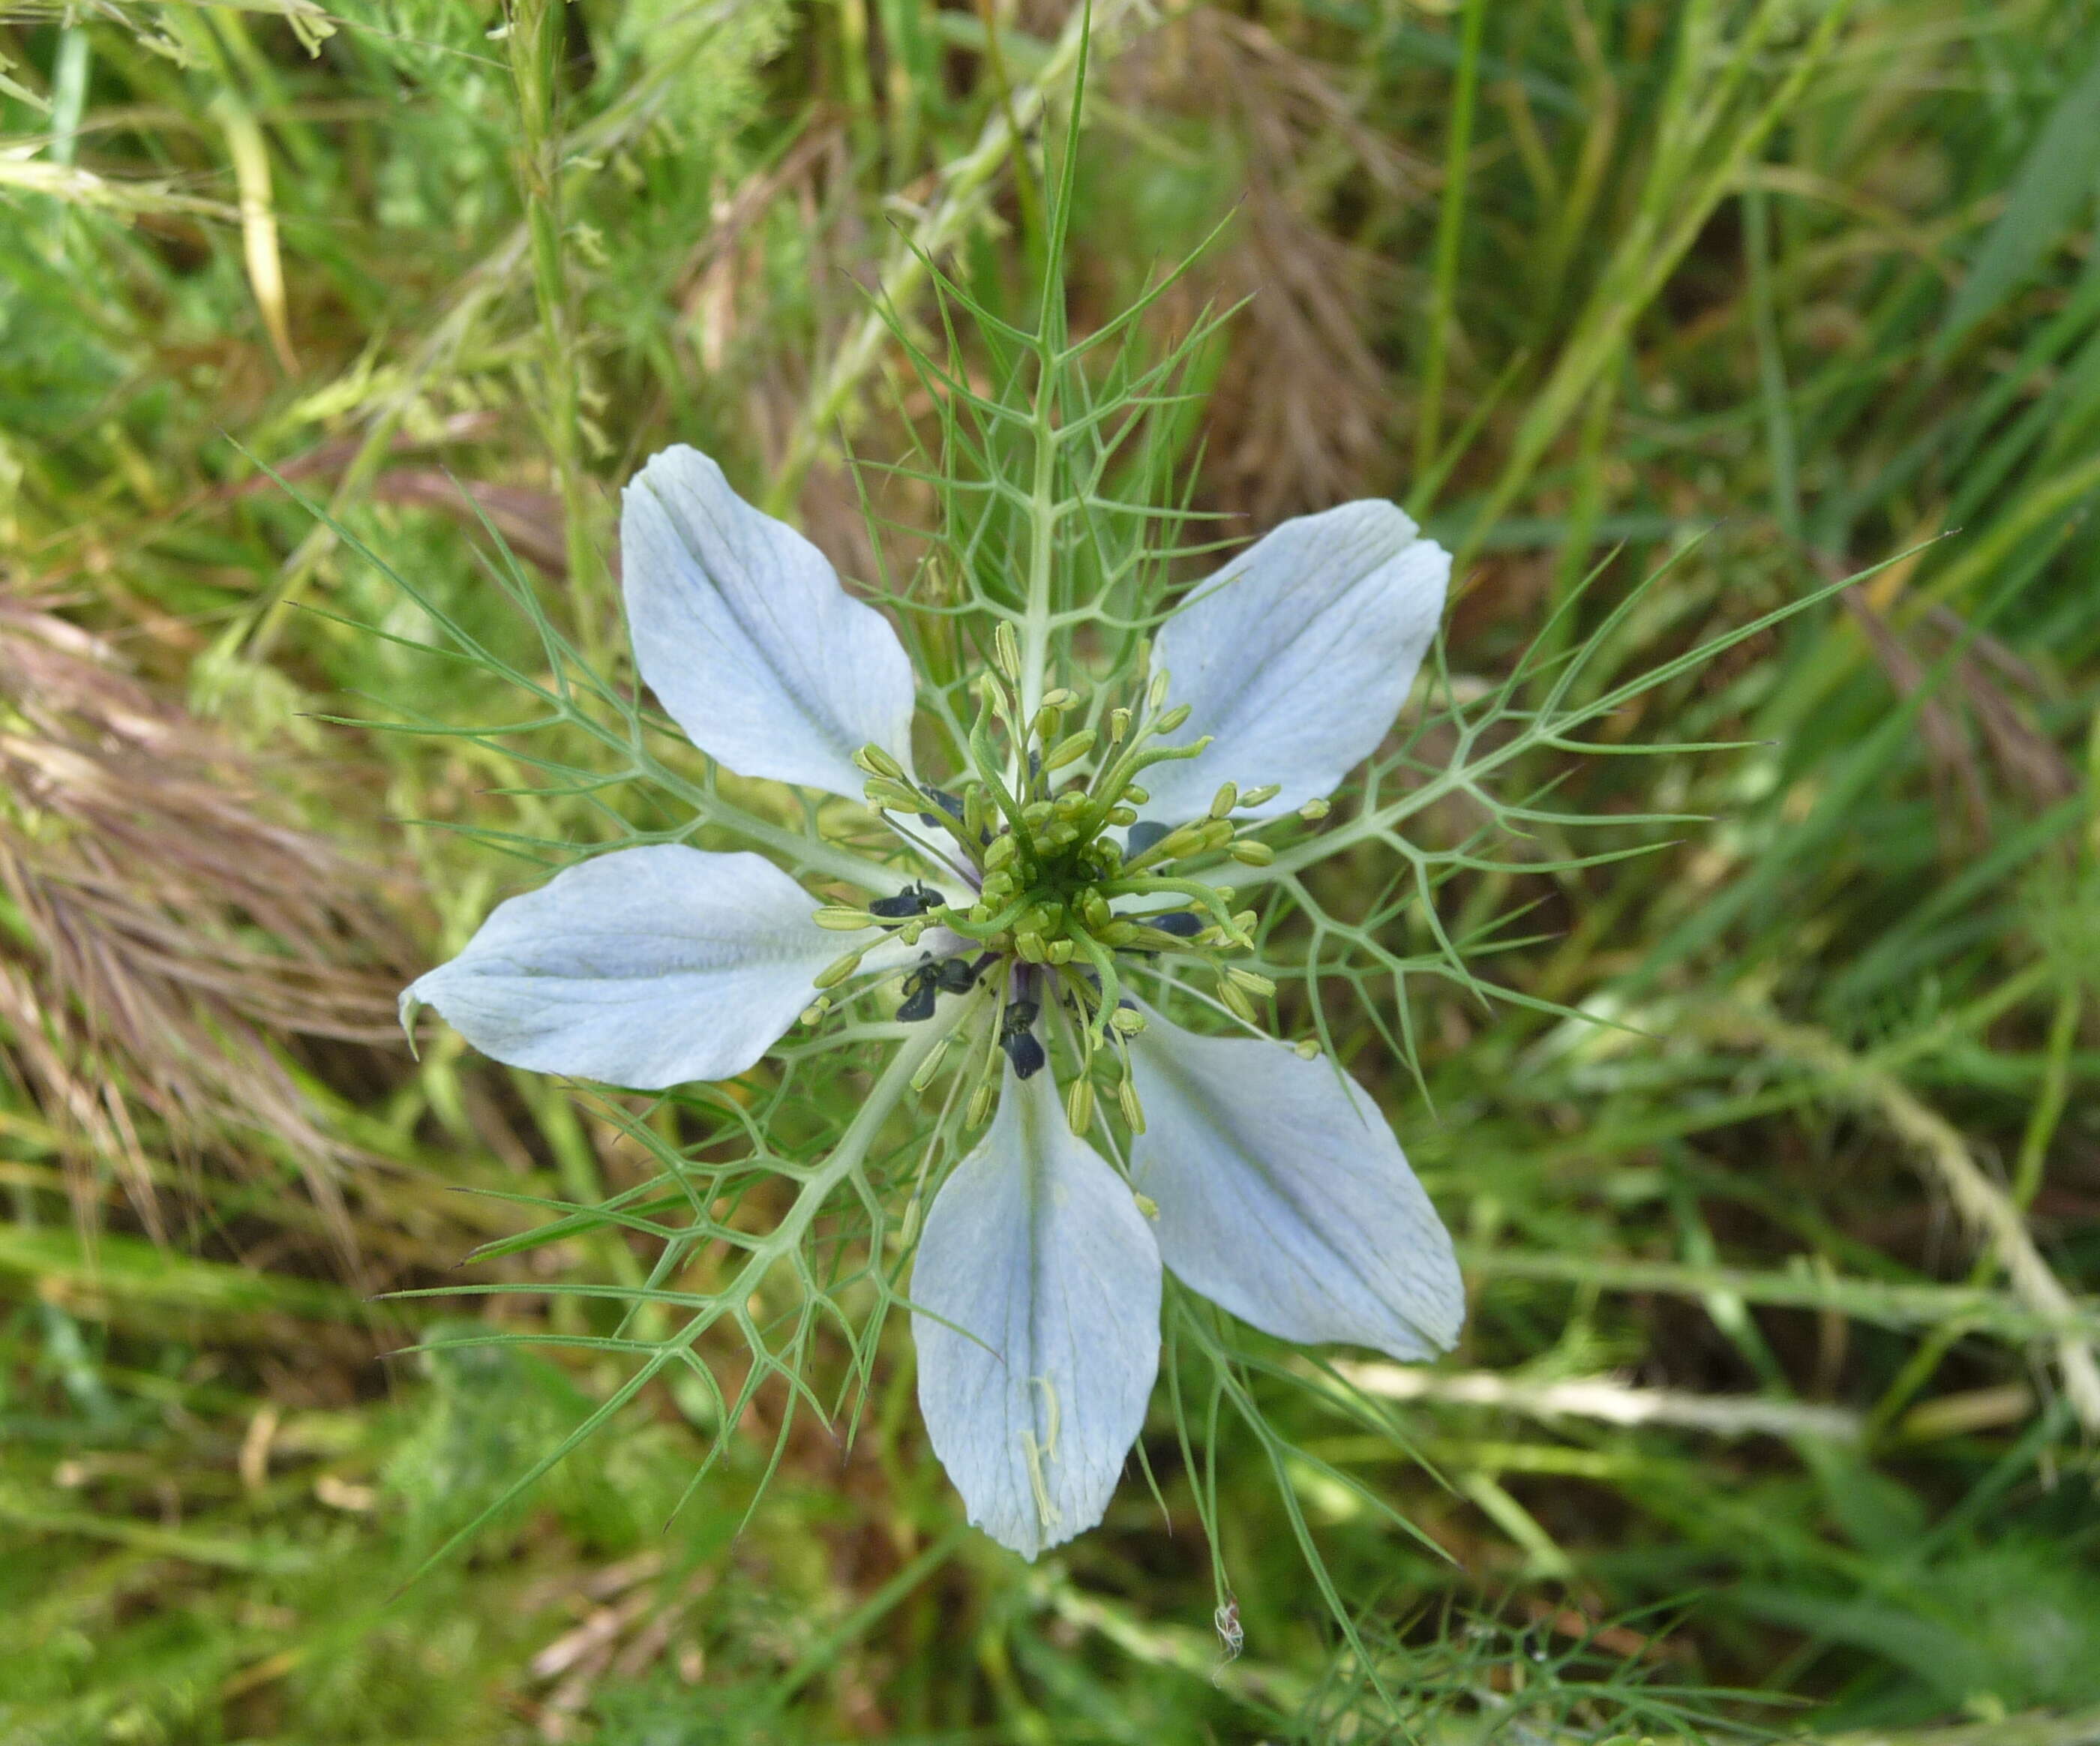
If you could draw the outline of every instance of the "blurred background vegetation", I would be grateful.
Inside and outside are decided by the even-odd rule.
[[[1565,811],[1697,813],[1660,853],[1561,874],[1467,873],[1439,893],[1454,933],[1524,905],[1524,939],[1476,966],[1496,1000],[1435,981],[1401,989],[1421,1074],[1360,1056],[1461,1243],[1475,1306],[1462,1350],[1433,1372],[1354,1366],[1409,1442],[1278,1387],[1289,1457],[1224,1439],[1221,1544],[1247,1647],[1229,1664],[1171,1425],[1146,1444],[1167,1510],[1130,1483],[1101,1530],[1031,1568],[970,1535],[919,1433],[903,1341],[849,1448],[804,1416],[756,1510],[781,1402],[765,1394],[694,1496],[708,1403],[655,1390],[461,1551],[401,1585],[617,1380],[616,1368],[517,1348],[386,1356],[465,1319],[588,1335],[600,1307],[559,1295],[390,1303],[383,1292],[470,1279],[633,1279],[640,1263],[615,1232],[457,1264],[538,1221],[514,1196],[595,1202],[641,1171],[603,1112],[433,1035],[417,1062],[393,1028],[393,992],[536,872],[462,830],[589,837],[593,820],[467,742],[372,733],[325,716],[485,719],[506,703],[478,675],[385,641],[421,621],[258,468],[267,461],[502,647],[527,651],[477,558],[485,514],[591,646],[620,646],[608,584],[615,487],[655,448],[690,440],[859,575],[870,555],[843,449],[895,458],[927,415],[867,298],[931,322],[924,249],[996,307],[1021,302],[1030,154],[1067,104],[1080,20],[1064,0],[235,0],[210,6],[81,0],[0,11],[0,1741],[176,1742],[1619,1740],[1789,1735],[1949,1746],[2062,1746],[2100,1739],[2100,7],[2068,0],[1098,0],[1070,267],[1074,327],[1104,319],[1165,262],[1224,228],[1154,317],[1162,345],[1213,301],[1249,300],[1206,357],[1185,435],[1198,503],[1252,530],[1355,494],[1395,496],[1462,556],[1447,657],[1458,689],[1493,683],[1594,566],[1571,638],[1668,560],[1617,650],[1652,663],[1870,565],[1872,577],[1612,720],[1612,740],[1751,741],[1749,749],[1541,768]],[[1308,1523],[1362,1646],[1348,1648],[1292,1542]]]

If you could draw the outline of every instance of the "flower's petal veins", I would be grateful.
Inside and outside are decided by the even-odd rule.
[[[873,742],[910,769],[914,681],[909,661],[893,629],[877,611],[847,596],[824,556],[801,534],[742,500],[710,457],[682,444],[656,454],[627,486],[622,503],[623,589],[640,673],[695,744],[736,772],[860,796],[865,778],[851,761],[854,751]]]
[[[1413,1360],[1452,1346],[1465,1316],[1463,1288],[1449,1237],[1376,1104],[1354,1080],[1324,1059],[1306,1060],[1280,1043],[1197,1036],[1154,1016],[1131,1045],[1135,1081],[1147,1127],[1132,1144],[1133,1181],[1158,1204],[1157,1233],[1166,1264],[1185,1282],[1253,1326],[1293,1342],[1357,1343]]]
[[[1190,717],[1173,743],[1211,734],[1214,743],[1197,759],[1150,765],[1140,780],[1151,796],[1142,816],[1173,825],[1202,815],[1220,784],[1229,778],[1244,788],[1278,783],[1279,794],[1247,814],[1274,818],[1331,791],[1351,769],[1375,749],[1403,704],[1441,615],[1451,557],[1392,503],[1366,499],[1282,523],[1191,592],[1189,604],[1169,620],[1157,637],[1155,663],[1170,670],[1171,699],[1190,706]]]
[[[1070,1133],[1050,1074],[1021,1082],[1008,1070],[998,1115],[983,1141],[955,1169],[933,1201],[918,1248],[911,1285],[921,1409],[933,1444],[977,1526],[1029,1559],[1100,1521],[1142,1423],[1158,1365],[1162,1272],[1157,1244],[1127,1186],[1087,1144]]]
[[[402,996],[404,1013],[412,1003],[432,1005],[482,1052],[516,1066],[646,1089],[735,1076],[757,1060],[814,995],[811,980],[847,943],[814,924],[814,901],[786,873],[753,853],[714,853],[668,844],[617,850],[566,869],[542,888],[501,903],[457,958],[421,977]]]

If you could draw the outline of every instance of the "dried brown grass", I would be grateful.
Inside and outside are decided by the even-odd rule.
[[[108,646],[64,617],[54,601],[0,598],[0,885],[11,914],[0,946],[0,1018],[7,1069],[59,1131],[76,1207],[86,1225],[112,1171],[140,1221],[157,1238],[168,1235],[167,1162],[297,1168],[345,1263],[355,1264],[342,1175],[354,1153],[329,1128],[301,1082],[319,1047],[391,1044],[393,992],[407,959],[374,871],[290,818],[262,783],[257,760],[125,670]]]
[[[1245,178],[1238,223],[1213,258],[1201,264],[1191,285],[1224,303],[1246,301],[1207,412],[1207,486],[1218,501],[1248,514],[1260,527],[1398,483],[1382,476],[1396,412],[1386,368],[1371,339],[1398,276],[1372,247],[1347,235],[1335,209],[1347,182],[1362,181],[1388,210],[1428,183],[1432,172],[1361,121],[1350,76],[1297,51],[1260,24],[1207,8],[1190,11],[1117,68],[1117,96],[1140,112],[1199,117],[1218,150],[1230,152]]]

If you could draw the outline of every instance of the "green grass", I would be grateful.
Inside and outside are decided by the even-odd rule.
[[[1042,278],[1042,143],[1062,126],[1079,45],[1072,13],[1030,2],[941,11],[919,0],[55,6],[0,11],[0,1741],[1637,1740],[1800,1735],[1910,1746],[2057,1746],[2100,1738],[2100,15],[2075,0],[1283,0],[1256,9],[1099,0],[1066,254],[1075,335],[1223,227],[1143,324],[1150,355],[1251,297],[1192,358],[1144,462],[1252,528],[1376,492],[1406,502],[1462,558],[1438,695],[1590,713],[1581,757],[1506,722],[1471,741],[1433,718],[1388,765],[1405,836],[1349,812],[1269,877],[1290,1030],[1326,1030],[1379,1096],[1459,1241],[1473,1315],[1461,1351],[1426,1377],[1236,1337],[1191,1312],[1145,1449],[1103,1528],[1030,1567],[963,1528],[912,1401],[901,1325],[877,1342],[819,1325],[804,1358],[822,1400],[872,1387],[849,1443],[775,1383],[724,1423],[721,1401],[674,1366],[524,1497],[516,1480],[631,1378],[634,1342],[674,1334],[629,1216],[660,1162],[698,1149],[758,1231],[789,1215],[745,1116],[805,1157],[851,1118],[854,1062],[759,1071],[719,1100],[651,1118],[512,1073],[430,1029],[412,1060],[392,1027],[393,992],[538,873],[536,846],[677,825],[674,801],[623,794],[622,822],[521,770],[518,752],[604,770],[604,747],[562,736],[396,734],[348,722],[520,723],[532,707],[476,664],[417,647],[433,622],[342,537],[363,544],[496,656],[538,677],[548,658],[492,558],[497,533],[584,657],[617,672],[617,487],[675,439],[878,580],[843,443],[867,463],[908,463],[954,428],[915,376],[898,332],[942,352],[938,275],[1022,326]],[[1450,761],[1500,759],[1521,832],[1449,857],[1490,823]],[[701,1347],[734,1400],[749,1355],[732,1331]],[[1246,1652],[1228,1663],[1214,1626],[1214,1551]],[[478,1284],[545,1288],[452,1299],[380,1294]],[[1215,1408],[1207,1341],[1249,1409]]]

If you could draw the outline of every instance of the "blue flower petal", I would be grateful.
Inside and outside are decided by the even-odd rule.
[[[623,587],[638,664],[644,680],[696,746],[736,772],[860,797],[866,778],[852,762],[853,753],[871,742],[887,750],[909,771],[915,682],[907,656],[880,613],[847,595],[824,556],[799,533],[741,500],[711,458],[683,445],[656,454],[626,487],[622,505]]]
[[[1148,1127],[1132,1146],[1133,1179],[1158,1204],[1157,1237],[1167,1265],[1186,1283],[1253,1326],[1296,1343],[1352,1343],[1417,1360],[1451,1347],[1464,1320],[1464,1290],[1449,1235],[1376,1104],[1356,1082],[1324,1059],[1305,1060],[1280,1043],[1200,1037],[1154,1016],[1132,1045],[1134,1078]]]
[[[1022,1081],[1008,1072],[999,1113],[982,1143],[955,1169],[934,1199],[920,1237],[912,1284],[920,1406],[933,1447],[966,1504],[971,1522],[1028,1559],[1100,1521],[1142,1424],[1158,1361],[1162,1269],[1156,1243],[1127,1185],[1089,1146],[1069,1131],[1051,1074]]]
[[[1197,759],[1151,765],[1141,778],[1150,796],[1142,817],[1172,826],[1203,815],[1221,783],[1230,778],[1244,788],[1279,784],[1276,797],[1243,813],[1275,818],[1331,791],[1353,766],[1372,752],[1392,725],[1439,624],[1451,557],[1391,502],[1366,499],[1282,523],[1198,585],[1158,635],[1154,660],[1171,672],[1170,699],[1190,706],[1190,718],[1171,743],[1211,734],[1214,743]]]
[[[422,977],[402,995],[404,1016],[416,1003],[432,1005],[482,1052],[514,1065],[646,1089],[731,1077],[753,1065],[814,997],[813,977],[849,944],[814,923],[814,901],[788,875],[756,853],[709,853],[677,844],[617,850],[565,870],[541,888],[500,904],[457,958]]]

